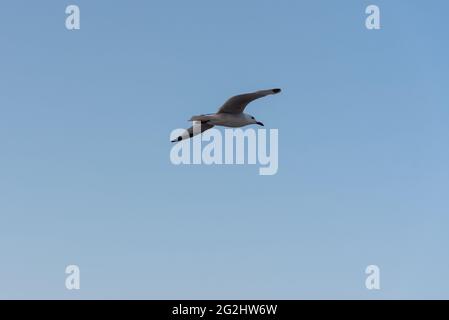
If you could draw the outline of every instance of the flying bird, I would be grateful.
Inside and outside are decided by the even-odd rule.
[[[185,134],[170,142],[176,142],[192,138],[194,135],[199,134],[216,126],[233,127],[242,127],[247,125],[256,124],[264,127],[264,123],[257,121],[254,116],[244,113],[246,106],[253,101],[266,96],[280,93],[282,89],[271,89],[267,90],[262,90],[251,93],[242,94],[232,97],[225,102],[223,106],[221,106],[217,113],[194,116],[188,121],[201,122],[201,129],[194,130],[194,126],[186,130]]]

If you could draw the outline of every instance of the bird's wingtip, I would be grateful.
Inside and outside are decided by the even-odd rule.
[[[277,94],[281,92],[282,90],[279,88],[274,89],[272,90],[274,94]]]

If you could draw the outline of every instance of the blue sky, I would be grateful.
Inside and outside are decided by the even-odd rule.
[[[69,1],[16,1],[0,3],[0,88],[0,298],[98,298],[179,299],[249,298],[280,299],[328,298],[340,299],[449,298],[449,234],[448,105],[449,45],[447,35],[447,1],[265,1]],[[247,109],[268,127],[279,129],[279,170],[276,176],[259,176],[256,166],[173,166],[169,160],[171,130],[185,126],[190,115],[215,111],[230,95],[273,87],[283,87],[283,94],[261,100]],[[81,8],[81,31],[65,30],[65,6],[76,3]],[[370,3],[380,6],[382,30],[369,32],[365,27],[365,9]],[[81,269],[81,291],[65,290],[65,266],[76,263]],[[366,291],[364,269],[374,263],[381,269],[381,291]]]

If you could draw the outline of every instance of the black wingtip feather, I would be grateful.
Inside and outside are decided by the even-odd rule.
[[[180,136],[176,139],[171,141],[172,143],[182,141],[183,140],[182,136]]]

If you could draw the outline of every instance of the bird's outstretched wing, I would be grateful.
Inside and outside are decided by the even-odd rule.
[[[248,104],[253,101],[260,98],[264,97],[268,95],[276,94],[281,92],[281,89],[271,89],[267,90],[262,90],[251,93],[243,94],[232,97],[228,100],[225,103],[218,111],[217,113],[228,113],[235,114],[242,113]]]
[[[199,121],[198,124],[196,124],[188,129],[186,131],[181,137],[180,135],[177,139],[170,141],[173,142],[178,142],[180,141],[189,139],[196,135],[201,133],[214,127],[215,126],[204,122],[201,123],[201,129],[199,126]]]

